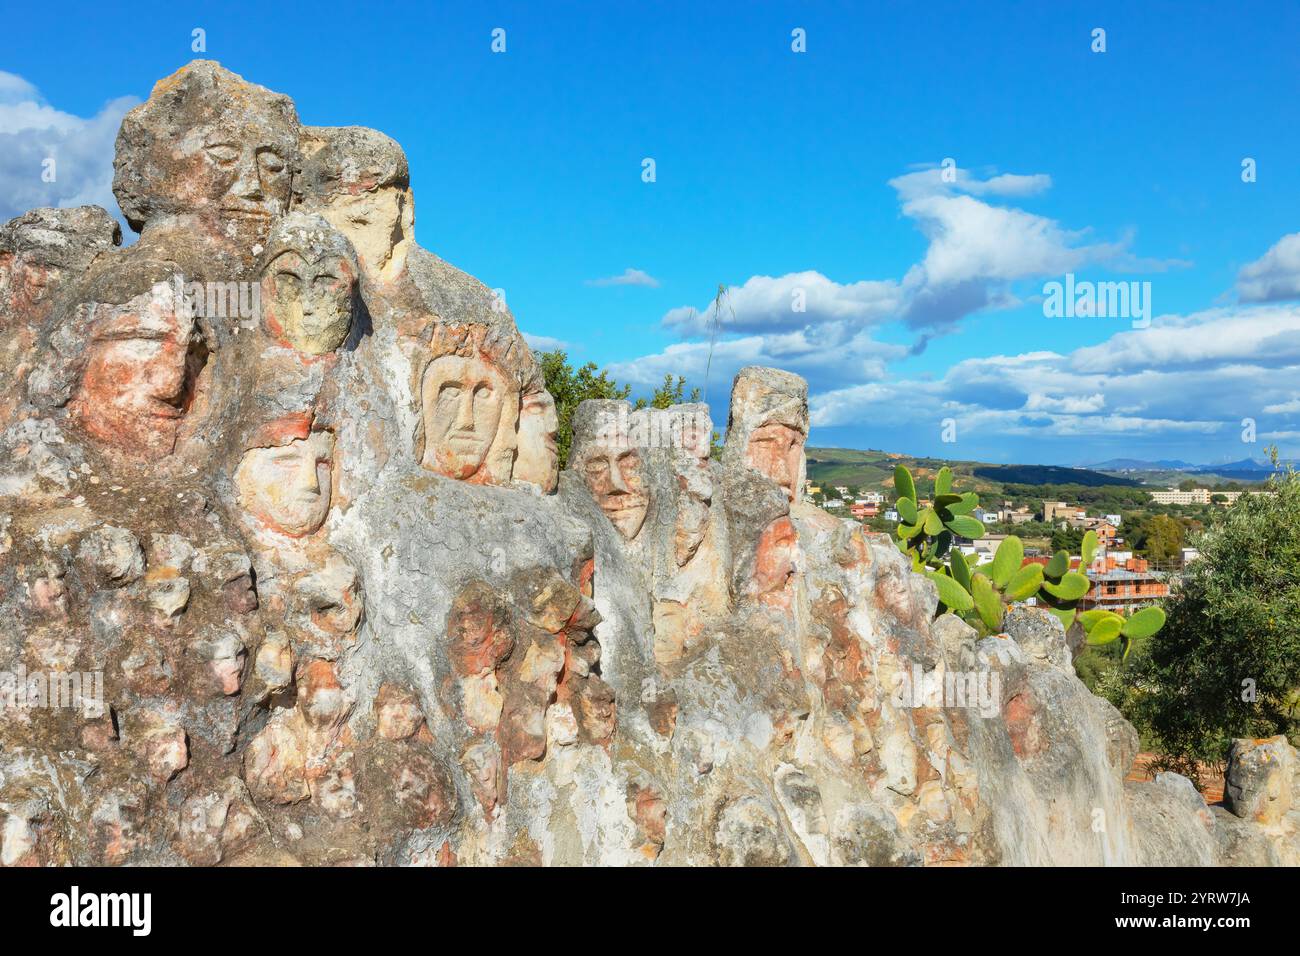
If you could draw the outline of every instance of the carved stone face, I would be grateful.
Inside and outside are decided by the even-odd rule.
[[[748,466],[772,479],[786,492],[789,501],[794,502],[805,438],[801,432],[787,425],[773,422],[762,425],[753,431],[746,449],[745,461]]]
[[[788,517],[782,517],[768,525],[760,537],[755,555],[753,587],[759,600],[771,605],[781,607],[789,607],[790,596],[787,584],[797,569],[798,540],[796,530]]]
[[[514,477],[537,485],[545,492],[550,493],[556,487],[558,476],[558,449],[557,445],[558,417],[554,400],[546,390],[523,395],[519,426],[519,451],[514,470]]]
[[[712,498],[712,483],[704,462],[692,459],[687,465],[679,466],[677,478],[679,488],[678,501],[678,514],[674,534],[674,547],[676,563],[680,568],[688,563],[698,550],[707,532]]]
[[[341,193],[331,196],[319,209],[320,214],[350,239],[362,261],[372,269],[382,269],[387,263],[394,247],[403,237],[407,202],[405,192],[396,188],[387,187],[354,194]]]
[[[425,434],[425,448],[421,464],[425,468],[456,479],[468,479],[475,475],[484,464],[498,432],[509,393],[504,377],[493,367],[479,358],[448,355],[434,360],[425,371],[422,387],[422,403]]]
[[[342,257],[328,254],[313,256],[309,250],[297,251],[289,250],[278,255],[264,270],[263,297],[267,305],[268,326],[296,349],[311,354],[323,354],[334,350],[345,340],[351,325],[353,296],[356,278],[352,264]]]
[[[175,157],[179,163],[179,174],[174,181],[181,208],[216,211],[222,219],[246,220],[269,226],[271,220],[285,212],[289,202],[292,172],[288,162],[291,145],[252,127],[238,127],[216,124],[205,129],[196,130],[180,142]]]
[[[166,456],[174,450],[179,424],[191,401],[194,381],[204,359],[201,343],[194,342],[193,319],[179,315],[168,296],[146,295],[114,309],[92,323],[86,368],[72,407],[87,432],[97,440],[133,455],[151,460]]]
[[[596,450],[587,456],[581,467],[581,473],[594,498],[614,526],[628,540],[634,538],[642,528],[648,509],[649,500],[640,454],[635,450]]]
[[[283,445],[247,450],[236,473],[236,483],[241,507],[265,525],[281,533],[296,537],[312,533],[321,526],[327,515],[331,498],[331,474],[333,438],[329,432],[314,432],[304,439],[295,439]]]

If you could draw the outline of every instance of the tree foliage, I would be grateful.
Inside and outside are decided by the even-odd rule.
[[[1168,758],[1219,762],[1233,737],[1256,737],[1287,733],[1295,742],[1300,736],[1300,514],[1300,476],[1290,469],[1268,482],[1275,495],[1243,495],[1194,541],[1200,552],[1169,599],[1167,626],[1156,636],[1139,644],[1123,676],[1119,696],[1121,706]]]
[[[535,353],[543,371],[546,387],[555,401],[558,422],[557,439],[560,469],[565,468],[572,443],[572,418],[578,405],[586,399],[627,399],[631,392],[631,385],[620,385],[610,378],[607,371],[599,370],[594,362],[589,362],[576,369],[570,365],[566,351],[558,350]]]
[[[542,369],[546,387],[555,401],[558,422],[557,441],[560,469],[566,466],[572,443],[572,421],[574,413],[581,402],[590,399],[626,400],[631,396],[632,386],[619,384],[593,362],[589,362],[575,369],[569,362],[565,350],[555,350],[535,353]],[[677,404],[700,401],[700,389],[692,388],[688,393],[686,379],[682,376],[666,375],[663,383],[648,397],[638,397],[633,405],[638,409],[649,407],[664,409]],[[712,436],[715,457],[718,447],[716,431]]]

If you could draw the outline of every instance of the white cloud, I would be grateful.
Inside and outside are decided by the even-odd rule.
[[[1257,348],[1260,342],[1276,341],[1278,328],[1300,329],[1300,310],[1255,307],[1234,315],[1213,309],[1186,317],[1170,316],[1148,329],[1120,332],[1106,342],[1064,354],[1048,351],[970,358],[951,366],[940,380],[889,380],[825,391],[810,399],[814,426],[844,426],[886,420],[895,425],[931,428],[945,417],[955,418],[960,434],[1064,438],[1131,436],[1157,437],[1236,435],[1242,418],[1275,413],[1283,418],[1269,426],[1286,426],[1288,417],[1300,415],[1300,399],[1295,398],[1296,383],[1300,381],[1300,341],[1290,343],[1290,350]],[[1268,437],[1288,437],[1288,431],[1270,432]]]
[[[101,205],[115,215],[118,209],[111,190],[115,138],[123,115],[139,101],[133,97],[117,98],[106,103],[94,117],[82,118],[59,110],[47,103],[33,85],[16,74],[0,72],[0,222],[39,206]],[[44,182],[47,159],[53,159],[54,182]]]
[[[660,281],[642,270],[628,267],[621,275],[585,281],[587,285],[597,287],[624,286],[640,286],[656,288],[660,285]]]
[[[1285,299],[1300,298],[1300,233],[1294,233],[1283,237],[1259,259],[1243,267],[1238,274],[1236,286],[1239,297],[1244,302],[1271,302]]]
[[[777,276],[753,276],[741,285],[729,288],[716,321],[717,332],[724,333],[782,332],[835,323],[857,327],[884,322],[895,316],[901,306],[901,295],[897,283],[865,281],[842,285],[813,270]],[[716,300],[704,308],[680,307],[669,311],[663,318],[663,325],[685,337],[704,336],[714,332]]]
[[[521,330],[521,334],[530,348],[543,351],[564,350],[569,351],[572,347],[570,343],[550,336],[532,334]]]

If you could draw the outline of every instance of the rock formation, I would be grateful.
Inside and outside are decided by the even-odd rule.
[[[1238,742],[1229,767],[1227,807],[1208,808],[1183,777],[1124,783],[1138,746],[1132,727],[1077,680],[1059,624],[1030,607],[1010,613],[1004,634],[982,638],[952,615],[936,618],[937,593],[890,541],[802,501],[807,385],[786,371],[748,367],[735,380],[724,453],[712,459],[706,406],[635,410],[622,402],[585,402],[576,413],[571,461],[557,472],[555,403],[503,300],[415,243],[408,166],[399,145],[371,129],[302,127],[290,100],[204,61],[169,76],[122,122],[114,192],[139,241],[127,248],[102,209],[36,210],[0,228],[0,610],[11,623],[0,643],[0,863],[5,864],[955,864],[1298,863],[1297,755],[1284,739]]]

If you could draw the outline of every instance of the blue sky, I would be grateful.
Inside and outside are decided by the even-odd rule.
[[[505,293],[522,329],[644,388],[670,371],[702,385],[715,329],[707,395],[722,425],[730,376],[741,364],[780,364],[810,379],[815,443],[1000,461],[1074,464],[1118,456],[1220,461],[1260,455],[1268,442],[1300,454],[1300,236],[1300,128],[1295,115],[1300,7],[1274,3],[516,3],[425,4],[402,14],[325,1],[272,11],[261,4],[135,4],[129,17],[108,4],[10,5],[0,48],[0,217],[40,204],[113,203],[107,189],[116,121],[160,79],[199,54],[295,99],[306,124],[375,126],[403,143],[411,163],[420,243]],[[1127,317],[1045,318],[1042,287],[1070,272],[1080,280],[1149,282],[1154,321],[1140,329]],[[719,323],[706,311],[720,282],[731,289]],[[40,182],[39,158],[59,156],[59,182]],[[506,53],[491,52],[491,30],[506,29]],[[206,54],[191,52],[193,29],[206,30]],[[806,53],[791,51],[793,29],[806,30]],[[1256,160],[1257,181],[1242,182],[1243,158]],[[1243,418],[1255,421],[1255,443],[1242,442]],[[1105,53],[1091,51],[1096,27],[1105,29]],[[642,181],[644,158],[655,159],[655,182]],[[957,441],[941,440],[949,418]]]

